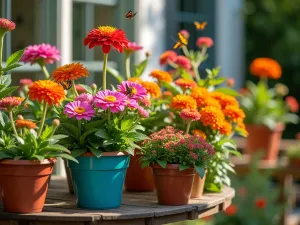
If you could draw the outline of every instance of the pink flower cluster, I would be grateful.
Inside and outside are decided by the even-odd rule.
[[[9,20],[4,18],[0,18],[0,35],[1,33],[5,33],[5,32],[14,30],[16,25],[15,24],[15,23]]]
[[[95,116],[95,111],[94,107],[100,109],[104,110],[108,110],[112,113],[117,113],[123,111],[127,108],[131,110],[136,109],[139,115],[143,118],[149,117],[149,112],[139,105],[139,101],[143,100],[146,96],[146,90],[141,85],[127,81],[123,81],[118,87],[119,91],[113,91],[109,90],[99,91],[95,96],[85,93],[80,94],[74,101],[69,103],[65,106],[64,113],[70,118],[74,117],[78,120],[84,119],[89,120]]]
[[[124,48],[125,53],[129,54],[135,52],[139,50],[142,50],[143,48],[143,47],[138,45],[134,42],[129,42],[127,46],[127,47]]]

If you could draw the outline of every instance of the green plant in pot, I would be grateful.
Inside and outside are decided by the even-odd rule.
[[[152,165],[157,195],[159,204],[166,205],[181,205],[188,204],[191,195],[194,177],[196,171],[202,179],[205,174],[205,170],[210,167],[211,160],[215,153],[212,146],[204,141],[204,139],[198,136],[186,134],[181,131],[175,130],[172,126],[167,126],[166,128],[150,135],[150,139],[145,141],[142,150],[143,155],[141,159],[142,167]]]
[[[143,127],[140,126],[140,120],[145,117],[149,117],[149,112],[142,107],[142,100],[147,96],[146,91],[142,85],[128,81],[124,81],[111,91],[106,88],[106,67],[108,54],[111,47],[116,48],[120,53],[128,43],[124,32],[115,28],[107,26],[103,26],[96,29],[92,29],[83,42],[91,48],[97,45],[102,46],[102,50],[104,54],[104,59],[102,81],[103,86],[101,90],[92,89],[84,85],[80,85],[85,88],[87,93],[78,95],[75,88],[75,84],[74,80],[82,76],[87,76],[89,72],[80,64],[70,64],[59,67],[52,73],[52,78],[57,82],[66,82],[71,80],[71,90],[74,94],[75,99],[68,103],[63,107],[55,108],[62,122],[62,128],[58,133],[68,134],[70,138],[61,142],[70,149],[73,155],[79,161],[79,165],[69,160],[68,164],[71,173],[74,191],[78,199],[77,204],[79,208],[102,209],[115,208],[120,206],[122,197],[122,193],[126,170],[129,164],[129,154],[134,154],[134,150],[140,147],[134,143],[145,140],[148,137],[142,133]]]
[[[281,68],[277,61],[269,58],[256,58],[250,66],[250,72],[255,76],[259,77],[258,84],[248,81],[245,89],[242,90],[243,97],[240,102],[242,108],[246,115],[245,124],[246,122],[246,128],[249,134],[247,141],[247,152],[252,155],[255,152],[263,150],[265,154],[263,156],[265,160],[277,160],[281,137],[286,123],[292,123],[297,124],[299,120],[298,116],[295,114],[299,109],[299,105],[297,101],[294,97],[290,96],[285,97],[288,93],[288,88],[282,84],[278,84],[273,88],[269,88],[268,83],[268,79],[279,79],[282,73]]]

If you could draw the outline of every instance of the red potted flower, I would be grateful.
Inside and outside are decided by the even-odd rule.
[[[210,166],[210,161],[214,155],[214,151],[211,145],[205,142],[203,138],[183,133],[183,131],[178,131],[168,125],[166,128],[150,135],[150,139],[145,141],[142,152],[143,153],[142,160],[142,167],[150,165],[152,166],[157,195],[159,204],[166,205],[181,205],[188,204],[191,194],[194,176],[197,172],[202,178],[205,173],[205,169]]]

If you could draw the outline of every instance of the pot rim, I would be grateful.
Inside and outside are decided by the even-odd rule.
[[[161,167],[158,163],[153,164],[151,167],[153,168],[168,169],[179,170],[179,164],[167,164],[166,168]],[[184,170],[192,169],[193,171],[194,167],[191,166],[191,167],[186,169]]]
[[[41,161],[37,160],[18,160],[8,159],[0,160],[0,164],[11,165],[17,165],[28,166],[32,166],[45,165],[54,164],[56,163],[56,159],[55,158],[51,158],[49,159],[45,159]]]
[[[129,154],[127,152],[117,151],[115,152],[103,152],[101,156],[99,157],[105,156],[103,157],[114,156],[124,156]],[[97,157],[91,152],[87,152],[79,156],[88,157],[94,157],[92,156]]]
[[[285,124],[281,122],[277,123],[275,128],[273,129],[268,128],[266,125],[262,124],[245,124],[246,126],[246,130],[248,125],[248,127],[253,127],[264,128],[271,131],[275,131],[279,132],[284,131],[285,127]]]

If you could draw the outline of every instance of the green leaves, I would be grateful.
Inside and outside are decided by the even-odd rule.
[[[199,166],[195,166],[196,171],[199,175],[202,179],[203,178],[205,174],[205,168]]]
[[[98,137],[100,137],[106,139],[110,139],[110,138],[106,130],[104,129],[98,129],[98,131],[94,134]]]
[[[223,87],[219,87],[221,88],[217,88],[214,90],[225,94],[230,95],[236,97],[241,95],[236,91],[232,89]]]
[[[134,66],[134,75],[132,76],[136,77],[140,77],[144,71],[148,63],[148,58],[146,58],[146,59],[141,62],[141,63]]]
[[[190,165],[186,165],[180,164],[179,167],[179,171],[186,170],[184,169],[190,168]]]
[[[167,161],[163,160],[157,160],[157,162],[161,167],[166,168],[167,164]]]
[[[3,89],[5,90],[0,91],[0,99],[4,98],[5,97],[11,93],[18,89],[18,86],[13,86],[11,87]]]
[[[91,87],[87,85],[81,84],[78,85],[85,89],[85,91],[89,94],[93,94],[93,91]]]
[[[62,123],[61,126],[64,130],[67,135],[71,136],[77,140],[81,139],[80,138],[80,131],[75,125],[68,123]]]
[[[9,74],[7,75],[2,75],[0,78],[0,86],[1,84],[3,88],[4,85],[4,87],[8,87],[11,83],[11,75]],[[4,89],[0,90],[3,91],[3,90]]]
[[[92,153],[98,158],[101,157],[101,156],[103,152],[102,151],[91,146],[87,146]]]
[[[10,66],[18,62],[21,58],[24,52],[24,49],[22,49],[14,53],[10,56],[9,57],[6,62],[6,69],[9,65]]]

